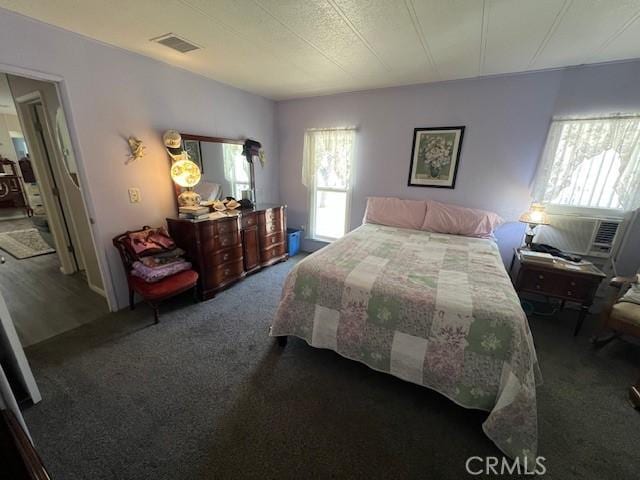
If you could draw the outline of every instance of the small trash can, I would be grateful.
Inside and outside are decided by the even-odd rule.
[[[301,237],[301,231],[297,229],[287,228],[288,244],[288,254],[290,257],[295,255],[299,253],[300,249]]]

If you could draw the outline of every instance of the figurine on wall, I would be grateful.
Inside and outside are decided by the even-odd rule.
[[[124,164],[128,164],[131,162],[143,157],[145,155],[145,151],[146,147],[141,140],[137,139],[136,137],[130,136],[127,141],[130,149],[130,153],[127,160]]]

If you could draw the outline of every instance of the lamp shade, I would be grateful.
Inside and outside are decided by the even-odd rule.
[[[522,214],[519,219],[520,222],[525,223],[532,225],[548,225],[549,222],[545,207],[544,205],[537,203],[533,203],[530,207],[528,211]]]
[[[201,173],[197,164],[190,160],[180,160],[171,165],[171,178],[176,184],[182,187],[191,188],[198,184],[201,178]]]

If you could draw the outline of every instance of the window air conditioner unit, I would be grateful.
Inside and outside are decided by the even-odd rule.
[[[619,241],[623,236],[624,219],[611,217],[591,217],[566,214],[548,214],[549,225],[539,227],[534,242],[548,244],[567,252],[576,254],[585,257],[592,257],[602,259],[608,259],[614,256]]]

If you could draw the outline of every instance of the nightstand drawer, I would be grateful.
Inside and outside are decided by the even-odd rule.
[[[562,287],[562,290],[557,294],[580,302],[589,298],[594,284],[590,281],[571,277],[567,277]]]
[[[546,271],[536,270],[527,270],[522,272],[522,276],[519,282],[519,287],[524,290],[549,294],[554,294],[559,293],[564,287],[564,279],[560,278],[561,276]],[[558,287],[562,285],[562,289]]]

